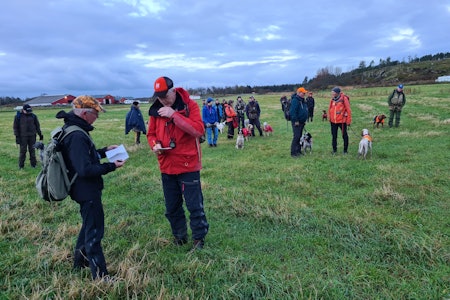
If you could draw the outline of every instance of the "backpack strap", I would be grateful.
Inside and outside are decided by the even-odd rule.
[[[88,133],[84,130],[79,127],[80,126],[75,125],[71,125],[63,129],[63,134],[61,135],[57,138],[59,144],[65,137],[66,137],[73,132],[78,131],[83,132],[89,139],[91,143],[92,144],[93,144],[92,139]],[[72,178],[70,182],[70,185],[74,183],[78,175],[78,173],[75,173]]]
[[[58,136],[58,141],[60,142],[67,136],[71,133],[76,131],[80,131],[84,133],[89,139],[91,142],[92,144],[92,140],[89,134],[84,130],[79,127],[80,126],[75,125],[71,125],[63,129],[63,133],[59,138]]]

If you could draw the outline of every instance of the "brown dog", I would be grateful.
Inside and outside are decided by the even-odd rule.
[[[386,118],[387,117],[383,114],[380,115],[378,115],[374,117],[373,122],[373,126],[375,129],[375,125],[378,129],[379,127],[380,123],[383,128],[384,126],[384,121]]]
[[[322,117],[322,121],[327,121],[327,113],[324,109],[322,112],[323,112]]]

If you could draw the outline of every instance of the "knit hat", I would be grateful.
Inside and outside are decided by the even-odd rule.
[[[342,93],[341,92],[341,89],[339,87],[335,87],[331,90],[334,92],[338,94]]]
[[[106,112],[106,111],[94,97],[86,95],[76,97],[73,101],[72,104],[74,108],[89,108],[94,109],[99,112]]]
[[[27,112],[27,113],[31,113],[32,111],[32,109],[30,105],[28,104],[24,104],[23,106],[23,110]]]
[[[207,97],[207,103],[209,103],[213,101],[213,98],[209,97],[208,99]]]
[[[399,89],[403,89],[403,84],[401,84],[399,85],[398,86]]]
[[[170,78],[166,77],[158,77],[154,83],[154,94],[153,96],[154,98],[159,97],[165,97],[169,89],[170,90],[173,86],[173,82]]]

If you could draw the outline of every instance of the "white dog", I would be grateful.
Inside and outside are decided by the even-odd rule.
[[[215,124],[221,134],[222,134],[225,126],[225,122],[218,122]]]
[[[362,132],[362,138],[359,144],[358,155],[358,157],[362,156],[365,160],[369,149],[372,158],[372,138],[369,133],[368,129],[363,129]]]
[[[240,130],[237,137],[236,142],[236,149],[243,149],[244,147],[244,140],[245,142],[244,136],[242,132],[242,130]]]

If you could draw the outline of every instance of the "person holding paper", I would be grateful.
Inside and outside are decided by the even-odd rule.
[[[135,135],[135,144],[138,145],[140,144],[140,140],[141,132],[146,135],[146,130],[145,125],[141,111],[139,107],[139,103],[138,101],[134,101],[131,107],[129,112],[127,113],[125,123],[125,134],[127,135],[131,130],[134,131]]]
[[[70,195],[80,206],[80,212],[82,219],[82,224],[77,241],[74,254],[74,269],[80,269],[86,267],[90,268],[93,279],[109,280],[108,273],[101,243],[104,233],[104,213],[101,200],[102,192],[104,186],[102,176],[123,166],[125,161],[118,161],[101,163],[100,158],[106,158],[106,151],[116,148],[117,145],[96,149],[92,139],[81,131],[73,131],[62,142],[62,153],[69,172],[69,178],[73,178],[74,174],[78,174],[71,188]],[[64,119],[64,128],[73,125],[78,126],[88,134],[94,129],[93,124],[104,109],[95,98],[88,96],[79,96],[72,101],[73,110],[67,113],[63,111],[57,112],[56,119]]]
[[[203,248],[209,227],[204,210],[202,189],[200,180],[201,160],[201,149],[199,140],[205,131],[199,107],[195,101],[191,100],[187,91],[180,87],[175,88],[171,79],[167,77],[158,77],[154,84],[154,101],[149,110],[150,119],[148,128],[147,139],[152,150],[157,156],[161,173],[166,209],[165,215],[171,226],[175,245],[182,245],[188,242],[187,224],[183,205],[183,199],[190,214],[190,227],[192,232],[193,246],[192,250],[198,250]]]

